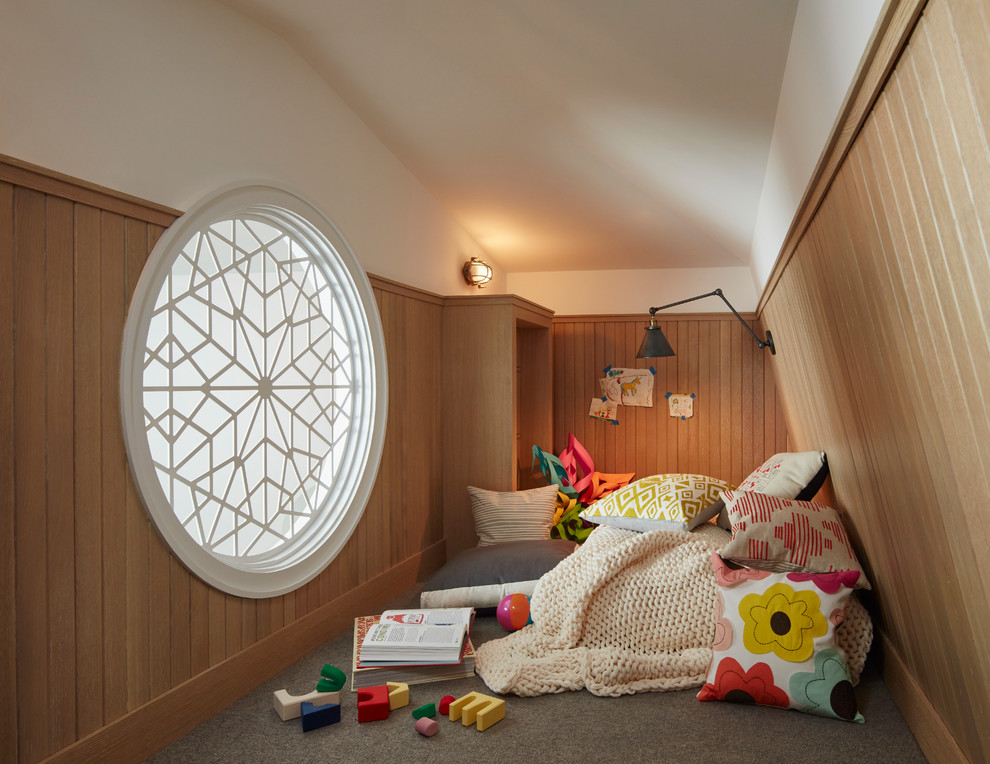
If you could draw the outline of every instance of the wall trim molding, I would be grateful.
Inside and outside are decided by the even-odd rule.
[[[178,210],[26,162],[0,153],[0,180],[93,207],[167,227],[184,213]]]
[[[757,306],[756,313],[761,316],[781,276],[828,192],[837,173],[873,108],[923,11],[928,0],[887,0],[845,100],[786,235]]]
[[[401,296],[440,306],[444,305],[444,298],[440,295],[434,293],[427,290],[405,284],[375,274],[367,273],[369,280],[373,288]]]
[[[964,763],[968,761],[955,739],[902,659],[892,641],[885,631],[878,628],[877,632],[881,639],[882,655],[882,677],[890,693],[926,757],[932,761]]]
[[[554,315],[553,324],[562,323],[613,322],[619,321],[640,322],[649,322],[649,313],[641,314],[590,314]],[[677,321],[722,321],[729,320],[735,323],[735,318],[731,312],[693,313],[678,312],[672,313],[657,313],[658,322]],[[739,312],[743,319],[749,321],[755,321],[757,317],[756,312]]]
[[[51,756],[46,761],[59,763],[103,761],[140,762],[181,737],[198,725],[289,666],[301,657],[351,626],[356,616],[379,608],[400,592],[412,586],[426,574],[440,567],[445,559],[445,541],[442,540],[267,637]]]

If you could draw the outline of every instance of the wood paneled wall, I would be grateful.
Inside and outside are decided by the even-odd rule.
[[[660,359],[635,359],[648,320],[646,316],[575,316],[554,318],[554,453],[561,453],[570,432],[589,450],[597,470],[608,473],[635,472],[637,478],[662,473],[689,473],[710,475],[736,484],[774,453],[788,450],[787,430],[778,398],[768,350],[762,350],[732,314],[658,314],[659,323],[677,355]],[[591,398],[601,395],[600,381],[606,366],[656,368],[653,408],[620,406],[617,426],[588,417]],[[665,393],[696,394],[692,419],[670,418]]]
[[[795,231],[764,300],[761,317],[776,329],[775,370],[797,447],[820,446],[829,453],[834,498],[853,529],[873,581],[884,642],[886,680],[922,747],[933,761],[990,761],[990,452],[990,74],[990,12],[986,4],[930,0],[903,50],[889,50],[892,73],[880,81],[879,98],[848,122],[863,124],[849,146],[835,149],[837,172],[823,180],[826,192],[807,206],[809,226]]]
[[[190,679],[225,676],[215,670],[249,654],[269,676],[294,658],[278,652],[295,626],[309,623],[309,642],[295,638],[296,657],[327,639],[316,616],[341,604],[357,607],[345,594],[366,591],[379,598],[392,596],[381,577],[401,567],[409,585],[443,561],[440,432],[432,420],[439,409],[440,369],[427,349],[442,341],[442,299],[372,278],[385,332],[389,368],[389,418],[378,481],[360,525],[337,558],[315,580],[288,595],[262,600],[242,599],[214,590],[189,574],[160,540],[138,498],[125,458],[119,406],[119,360],[124,317],[135,281],[155,241],[177,213],[0,157],[0,546],[0,608],[5,615],[0,646],[0,683],[5,688],[0,716],[0,761],[37,761],[85,737],[117,725],[151,701],[177,697],[175,689]],[[142,758],[183,731],[157,719],[157,738],[144,732],[115,759]],[[191,726],[190,705],[207,715],[231,700],[222,697],[187,699],[182,718]],[[247,685],[234,681],[225,689],[243,692],[265,677],[256,674]],[[340,628],[358,613],[337,613]],[[209,689],[193,683],[192,693],[210,696]],[[419,558],[426,570],[407,564]]]
[[[535,487],[527,482],[530,446],[522,442],[537,437],[549,441],[551,413],[551,311],[514,295],[475,295],[445,297],[442,361],[444,368],[443,444],[444,462],[444,532],[448,556],[478,544],[467,486],[475,486],[486,490],[507,491]],[[524,473],[519,469],[521,461],[528,467]]]

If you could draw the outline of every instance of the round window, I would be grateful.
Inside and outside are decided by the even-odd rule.
[[[336,556],[360,520],[375,480],[384,436],[387,393],[383,335],[371,286],[342,236],[324,215],[294,194],[272,187],[248,186],[218,192],[179,218],[159,239],[140,277],[125,323],[121,373],[121,396],[125,441],[135,483],[157,529],[185,565],[205,582],[237,596],[262,597],[286,593],[313,578]]]

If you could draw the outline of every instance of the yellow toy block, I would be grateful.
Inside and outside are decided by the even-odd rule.
[[[389,707],[390,711],[403,707],[409,704],[409,688],[407,683],[391,682],[387,682],[386,685],[388,689]]]
[[[450,703],[449,708],[449,719],[455,721],[461,717],[463,726],[469,726],[477,721],[477,728],[480,732],[490,727],[505,717],[505,701],[476,692],[472,692]]]
[[[284,689],[273,692],[273,707],[282,721],[299,718],[301,714],[301,703],[307,702],[317,706],[328,704],[339,704],[339,691],[333,692],[323,692],[315,691],[299,696],[293,696]]]

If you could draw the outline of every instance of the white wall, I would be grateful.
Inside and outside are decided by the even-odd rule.
[[[211,190],[241,180],[263,180],[283,185],[309,198],[335,222],[367,271],[442,294],[469,293],[459,268],[472,254],[483,257],[497,267],[490,291],[505,291],[504,273],[299,56],[278,36],[221,4],[203,0],[1,0],[0,5],[0,153],[182,210]]]
[[[552,273],[511,273],[507,278],[509,291],[552,309],[559,315],[607,314],[647,314],[650,307],[663,305],[710,292],[721,287],[727,300],[740,312],[755,311],[758,299],[748,267],[742,266],[733,268],[628,270],[610,271],[571,271]],[[724,303],[715,296],[670,309],[671,312],[729,312]]]
[[[765,178],[758,211],[751,256],[752,273],[760,292],[765,286],[796,211],[844,101],[885,0],[799,0],[780,96]]]
[[[671,302],[721,287],[737,311],[754,311],[796,211],[844,101],[885,0],[799,0],[755,226],[749,266],[737,268],[610,271],[585,271],[570,273],[513,273],[508,276],[508,290],[565,314],[601,314],[642,312],[651,306]],[[692,312],[727,310],[716,297],[678,309]]]

